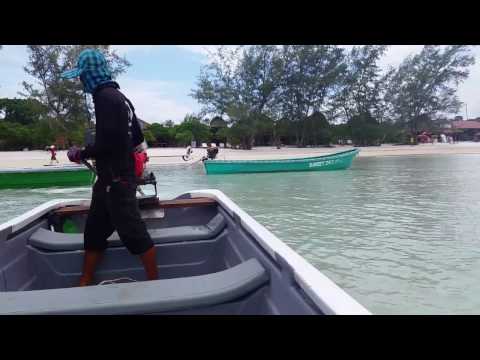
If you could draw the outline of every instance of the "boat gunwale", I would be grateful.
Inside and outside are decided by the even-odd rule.
[[[266,164],[289,163],[306,162],[318,160],[323,160],[333,158],[340,158],[353,156],[359,153],[359,148],[353,149],[336,153],[317,156],[311,157],[299,158],[279,159],[275,159],[245,160],[207,160],[204,162],[205,166],[215,164],[221,165],[222,164]]]
[[[0,235],[4,234],[6,238],[4,240],[8,240],[10,234],[15,233],[21,231],[32,222],[37,220],[51,211],[66,206],[76,205],[80,205],[89,206],[91,201],[90,199],[54,199],[41,204],[26,212],[4,223],[0,224]],[[2,239],[0,236],[0,242]]]
[[[44,168],[18,168],[4,169],[0,170],[0,175],[5,174],[30,174],[45,173],[43,172],[50,173],[64,172],[83,171],[91,171],[86,168],[82,166],[78,166],[74,166],[66,167]]]
[[[371,315],[370,311],[358,302],[344,290],[283,241],[258,222],[242,209],[221,191],[214,189],[190,191],[189,193],[192,198],[199,197],[210,197],[214,199],[234,218],[238,218],[240,226],[250,233],[260,246],[274,259],[277,264],[281,264],[280,257],[291,269],[295,280],[299,286],[320,309],[324,314],[331,315]]]

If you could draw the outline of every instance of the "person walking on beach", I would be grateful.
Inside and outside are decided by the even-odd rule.
[[[54,165],[53,164],[55,161],[58,165],[59,163],[59,162],[56,157],[56,149],[55,145],[51,145],[48,149],[48,152],[49,150],[51,154],[50,165]]]
[[[116,229],[121,240],[131,253],[140,257],[148,280],[158,279],[158,270],[156,260],[156,250],[152,240],[140,215],[136,194],[135,167],[135,144],[144,144],[144,139],[131,102],[120,92],[118,83],[112,80],[111,72],[102,53],[92,49],[86,49],[80,53],[76,68],[63,73],[62,77],[67,79],[80,78],[86,92],[92,94],[95,109],[96,125],[95,142],[82,150],[76,147],[71,147],[67,154],[70,161],[79,163],[86,159],[96,159],[97,180],[93,187],[92,198],[84,233],[84,245],[85,253],[80,286],[90,285],[93,280],[94,272],[107,247],[107,240]]]

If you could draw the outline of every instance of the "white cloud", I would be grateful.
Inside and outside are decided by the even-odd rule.
[[[219,46],[217,45],[175,45],[179,48],[198,54],[206,56],[208,56],[209,52],[215,51]]]
[[[27,63],[28,57],[27,47],[24,45],[4,45],[2,50],[0,50],[0,68],[9,67],[19,67],[19,63],[24,65]]]
[[[28,58],[28,54],[26,46],[22,45],[5,45],[1,51],[0,49],[0,97],[7,97],[11,98],[20,97],[17,92],[22,90],[21,82],[26,81],[31,82],[33,79],[22,68],[27,64]]]
[[[148,53],[155,49],[159,47],[159,45],[111,45],[112,49],[117,51],[117,53],[123,56],[134,52],[141,52]]]
[[[470,68],[470,72],[469,77],[466,81],[459,86],[458,91],[458,95],[461,101],[463,101],[467,106],[468,114],[468,118],[473,118],[480,117],[480,101],[479,90],[478,90],[480,82],[480,47],[477,46],[473,48],[473,53],[477,62]],[[459,114],[465,118],[465,105],[460,110]]]
[[[201,55],[201,62],[205,64],[211,61],[213,56],[215,55],[217,50],[221,45],[176,45],[176,47],[189,52],[196,55]],[[236,45],[226,45],[225,48],[229,49],[233,49],[237,47]]]
[[[379,65],[387,69],[390,65],[395,67],[399,65],[407,56],[418,53],[422,50],[423,46],[419,45],[390,45],[384,57],[379,61]]]
[[[23,86],[22,88],[20,81],[18,84],[10,85],[3,85],[1,79],[0,81],[0,98],[22,98],[22,96],[18,94],[18,92],[23,90]],[[1,70],[0,73],[1,75]]]
[[[123,91],[127,97],[131,100],[135,107],[137,115],[142,119],[148,122],[161,122],[170,119],[177,123],[181,122],[186,114],[198,111],[198,106],[193,102],[182,101],[177,97],[173,96],[172,93],[179,92],[178,84],[169,82],[149,80],[138,80],[126,77],[119,81]]]

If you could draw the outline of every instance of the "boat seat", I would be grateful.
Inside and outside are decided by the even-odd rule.
[[[82,287],[45,290],[23,291],[0,293],[0,314],[138,314],[162,313],[216,305],[232,301],[244,296],[260,287],[268,282],[268,273],[256,259],[253,258],[221,272],[204,275],[190,277],[160,280]]]
[[[205,225],[189,226],[179,226],[154,229],[148,229],[151,237],[155,244],[171,243],[175,242],[190,241],[205,240],[213,238],[219,234],[226,227],[226,221],[223,215],[219,213]],[[51,251],[71,251],[84,249],[84,242],[83,233],[76,234],[55,232],[44,228],[40,228],[30,236],[28,241],[29,245],[38,248]],[[114,232],[108,239],[108,247],[118,247],[123,245],[117,232]]]

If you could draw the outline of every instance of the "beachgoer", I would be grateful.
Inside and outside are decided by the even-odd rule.
[[[59,163],[59,162],[56,157],[56,149],[55,145],[51,145],[48,149],[48,152],[49,150],[51,154],[50,165],[54,165],[53,164],[55,161],[58,165]]]
[[[158,278],[155,247],[140,214],[136,194],[136,156],[135,144],[144,144],[144,139],[132,104],[119,90],[119,85],[112,80],[111,72],[103,54],[97,50],[85,49],[79,56],[76,68],[61,74],[65,79],[80,78],[85,92],[92,94],[95,110],[95,142],[82,150],[73,146],[67,154],[70,161],[79,163],[85,159],[96,159],[97,180],[93,188],[92,199],[84,231],[84,242],[85,254],[80,286],[85,286],[92,283],[95,270],[108,246],[107,239],[116,230],[127,249],[134,255],[139,255],[144,267],[147,279],[152,280]]]

